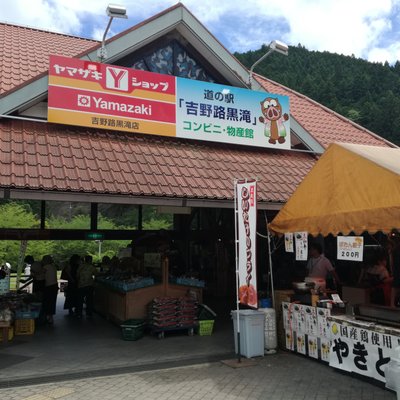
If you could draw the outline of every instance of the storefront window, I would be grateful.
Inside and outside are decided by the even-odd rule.
[[[13,201],[5,200],[0,200],[0,228],[40,228],[40,201],[26,200]]]
[[[71,202],[51,201],[46,201],[46,228],[53,229],[90,229],[90,203]]]
[[[159,209],[155,206],[148,206],[144,205],[142,209],[142,226],[143,230],[173,230],[173,213],[164,213],[159,212]]]

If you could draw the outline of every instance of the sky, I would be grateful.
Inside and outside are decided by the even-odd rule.
[[[374,62],[388,62],[393,65],[400,57],[400,0],[281,0],[277,1],[261,0],[187,0],[182,2],[213,35],[231,52],[242,52],[259,49],[263,44],[268,44],[273,40],[279,40],[291,46],[300,44],[310,50],[325,51],[362,58]],[[124,5],[127,9],[128,20],[114,19],[107,38],[135,25],[177,3],[176,0],[16,0],[1,0],[0,21],[100,40],[103,34],[108,21],[105,11],[109,3]]]

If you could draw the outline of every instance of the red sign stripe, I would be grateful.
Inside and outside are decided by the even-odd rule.
[[[113,94],[89,91],[89,90],[55,86],[49,86],[49,104],[52,108],[70,110],[80,112],[87,112],[97,114],[109,115],[161,122],[175,123],[176,119],[175,104],[166,103],[154,100],[140,99],[128,96],[121,96]]]

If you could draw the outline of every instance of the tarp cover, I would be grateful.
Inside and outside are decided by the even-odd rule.
[[[341,234],[346,235],[352,232],[359,234],[365,231],[372,233],[379,231],[386,232],[400,228],[400,148],[393,148],[336,143],[330,145],[290,198],[271,223],[269,227],[272,232],[280,234],[288,232],[298,232],[305,231],[314,236],[320,234],[324,236]]]

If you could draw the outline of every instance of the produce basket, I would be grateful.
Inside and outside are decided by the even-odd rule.
[[[143,319],[131,319],[124,322],[124,323],[120,325],[122,329],[122,336],[124,340],[128,340],[133,341],[137,340],[143,337],[146,324],[146,321]]]
[[[8,340],[9,341],[11,341],[14,337],[14,328],[15,327],[11,326],[9,327],[8,327],[6,332]],[[4,338],[3,337],[0,333],[0,342],[2,342]]]
[[[199,335],[202,336],[208,336],[212,334],[214,324],[214,320],[200,320],[199,323]]]
[[[35,327],[35,323],[34,319],[16,319],[15,322],[15,335],[33,335],[34,333]]]
[[[34,319],[39,318],[41,306],[41,303],[32,303],[26,308],[21,310],[17,309],[15,312],[15,319],[19,320],[22,319]]]

